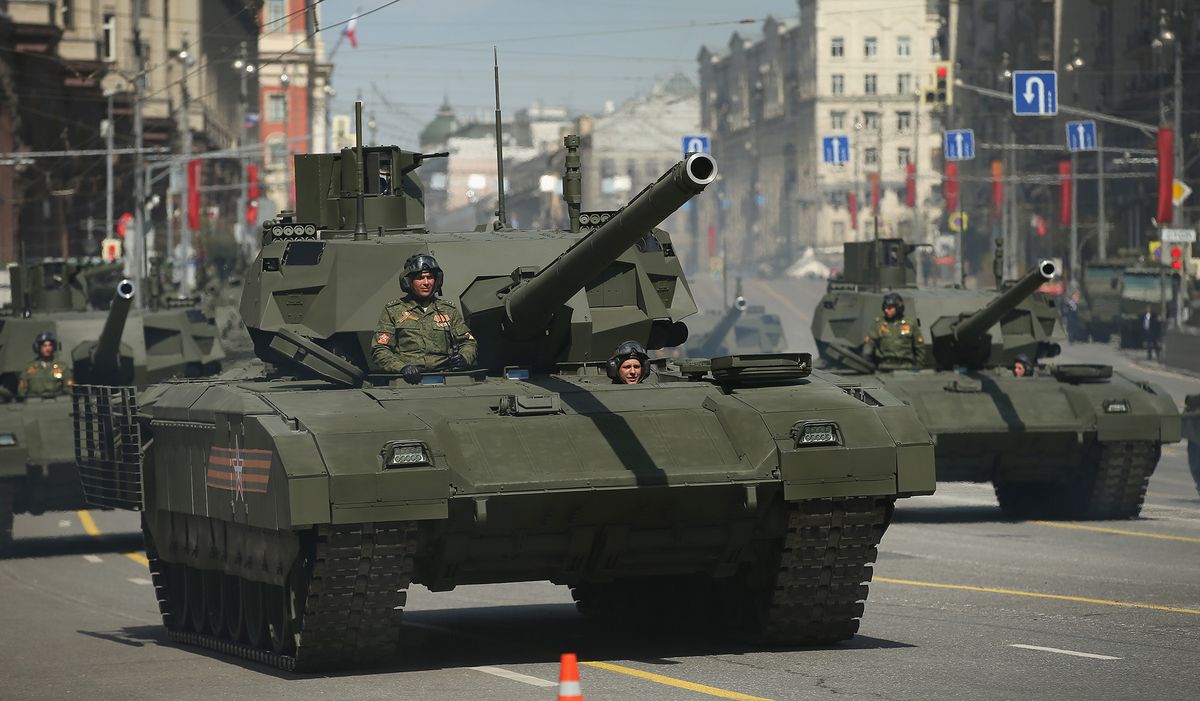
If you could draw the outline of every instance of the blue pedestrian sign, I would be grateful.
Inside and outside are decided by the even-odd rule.
[[[1097,146],[1096,122],[1090,120],[1067,122],[1066,127],[1067,145],[1068,151],[1072,152],[1096,150]]]
[[[961,129],[959,130],[949,130],[944,133],[944,158],[948,161],[972,160],[975,156],[975,143],[973,129]]]
[[[692,153],[710,153],[710,138],[705,135],[687,135],[682,138],[682,152],[685,159]]]
[[[827,136],[822,138],[823,152],[823,162],[827,164],[839,165],[850,161],[850,155],[849,136],[841,136]]]
[[[1012,83],[1013,93],[1013,111],[1014,115],[1035,116],[1045,116],[1056,115],[1058,111],[1057,92],[1057,75],[1055,71],[1040,71],[1014,70]]]

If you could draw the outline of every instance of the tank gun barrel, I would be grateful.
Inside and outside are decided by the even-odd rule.
[[[748,306],[748,302],[743,296],[739,295],[734,302],[723,314],[707,336],[698,350],[699,357],[710,357],[716,354],[721,345],[745,310]]]
[[[555,260],[544,267],[532,278],[514,288],[505,299],[506,316],[510,327],[530,330],[543,327],[553,314],[586,284],[607,267],[628,248],[702,190],[715,179],[717,171],[716,161],[706,153],[694,153],[668,170],[653,184],[641,192],[606,223],[582,238]]]
[[[1057,274],[1057,267],[1052,260],[1041,260],[1035,268],[1022,277],[1012,286],[975,313],[964,317],[953,325],[952,330],[955,340],[961,343],[971,343],[981,337],[990,328],[1025,299],[1035,292],[1042,284],[1052,279]]]
[[[101,333],[90,353],[93,367],[107,369],[117,368],[119,362],[121,338],[135,294],[135,287],[132,281],[123,278],[118,284]]]

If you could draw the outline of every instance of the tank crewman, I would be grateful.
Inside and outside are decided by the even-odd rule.
[[[32,396],[47,398],[67,394],[73,385],[73,378],[68,364],[55,360],[55,355],[59,348],[59,342],[52,332],[42,332],[36,338],[33,344],[35,357],[31,364],[18,377],[17,397],[24,398]]]
[[[630,339],[618,345],[611,358],[607,362],[606,371],[613,384],[639,384],[646,380],[650,373],[649,366],[649,356],[641,344]]]
[[[421,373],[431,370],[460,370],[473,366],[477,357],[477,343],[456,305],[440,298],[444,276],[436,260],[428,254],[418,254],[406,259],[400,283],[406,294],[401,299],[389,301],[385,306],[376,325],[372,354],[375,363],[383,372],[400,373],[409,384],[419,384]]]
[[[1034,373],[1034,365],[1025,354],[1020,354],[1015,357],[1012,371],[1014,377],[1031,377]]]
[[[864,352],[880,370],[912,369],[923,365],[925,360],[925,350],[924,341],[919,327],[905,318],[903,297],[894,292],[889,292],[883,297],[882,308],[883,316],[875,318],[871,331],[864,339]]]

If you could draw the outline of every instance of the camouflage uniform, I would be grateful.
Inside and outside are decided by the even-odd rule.
[[[477,342],[467,326],[461,313],[453,303],[435,297],[423,305],[411,294],[401,299],[391,301],[385,305],[375,330],[372,354],[375,364],[382,372],[399,373],[407,364],[429,369],[437,368],[457,349],[468,365],[474,365],[477,358]]]
[[[912,369],[923,365],[925,358],[925,347],[920,328],[901,316],[889,322],[882,317],[876,317],[870,333],[864,340],[864,350],[868,358],[872,358],[880,370]]]
[[[43,397],[50,397],[67,394],[73,384],[73,378],[69,367],[64,363],[52,359],[48,360],[40,357],[35,359],[19,376],[18,381],[17,396],[22,398],[30,396]]]

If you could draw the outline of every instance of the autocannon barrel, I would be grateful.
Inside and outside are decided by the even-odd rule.
[[[725,338],[730,332],[737,321],[748,306],[748,302],[744,297],[739,295],[734,302],[719,319],[705,339],[698,351],[699,357],[709,357],[715,354]]]
[[[1044,283],[1052,279],[1057,272],[1057,267],[1052,260],[1041,260],[1035,268],[1022,277],[1011,287],[976,312],[963,318],[953,326],[954,339],[961,342],[968,342],[981,336],[1004,316],[1037,290]]]
[[[709,154],[695,153],[675,165],[650,186],[636,196],[607,222],[581,239],[556,259],[540,270],[532,279],[513,290],[504,301],[510,327],[521,329],[540,329],[559,308],[645,234],[662,222],[715,179],[717,171],[716,161]]]
[[[130,308],[135,294],[135,286],[129,279],[122,279],[118,284],[107,316],[102,331],[91,352],[92,365],[97,368],[115,368],[119,362],[121,339]]]

